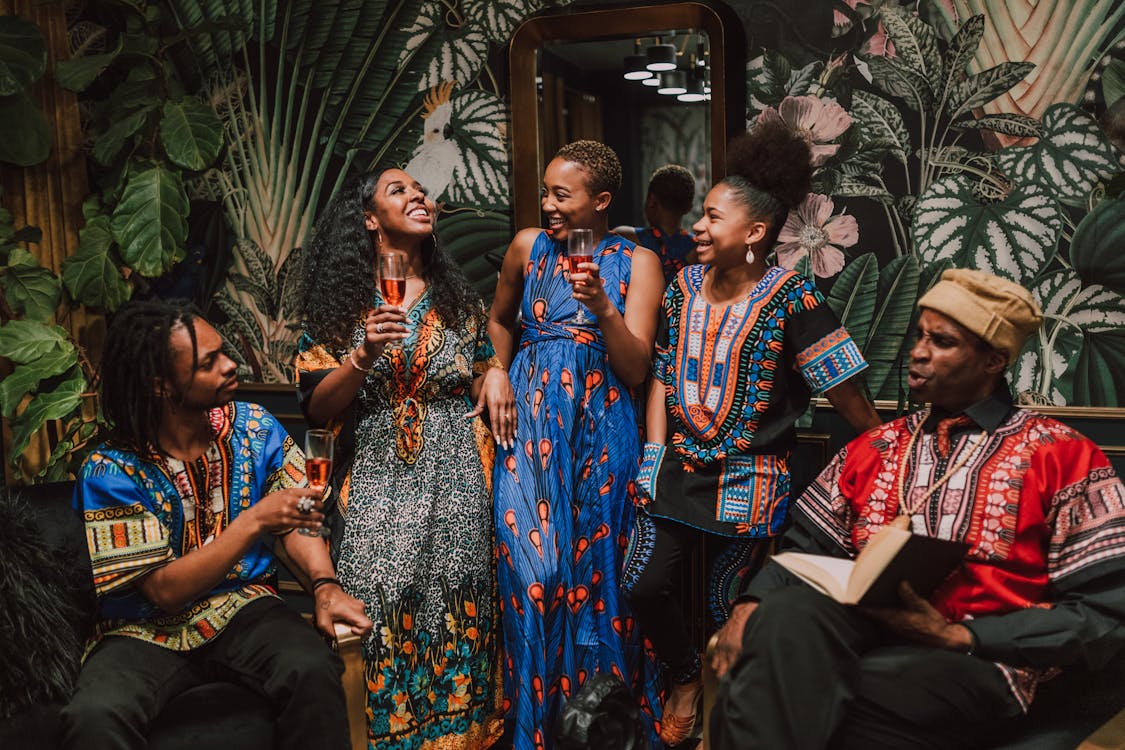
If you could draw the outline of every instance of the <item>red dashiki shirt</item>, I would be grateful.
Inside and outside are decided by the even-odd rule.
[[[911,504],[922,502],[910,519],[913,533],[970,543],[965,562],[931,595],[930,601],[949,621],[965,623],[978,639],[992,639],[999,631],[984,619],[1033,608],[1048,610],[1096,577],[1125,568],[1125,488],[1098,446],[1068,426],[1028,410],[1016,410],[992,433],[967,432],[954,440],[949,456],[940,456],[934,434],[920,429],[930,412],[924,410],[878,427],[853,441],[830,464],[798,501],[796,508],[814,530],[826,536],[851,557],[858,553],[878,528],[891,522],[899,512],[901,487]],[[1055,670],[998,664],[1025,711],[1038,683]],[[927,501],[919,499],[949,471],[953,473]],[[1014,626],[1001,637],[1008,641],[1019,638],[1018,626]],[[919,432],[908,457],[906,453],[914,432]]]

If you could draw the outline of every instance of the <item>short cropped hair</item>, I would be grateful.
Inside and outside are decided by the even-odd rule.
[[[588,175],[588,189],[593,196],[606,191],[614,195],[621,189],[622,169],[620,159],[613,149],[601,142],[590,140],[579,140],[566,145],[559,149],[555,157],[580,166]]]

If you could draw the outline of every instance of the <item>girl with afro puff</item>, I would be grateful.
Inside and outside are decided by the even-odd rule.
[[[880,423],[874,409],[851,379],[867,367],[859,350],[810,279],[766,261],[789,211],[808,194],[811,178],[810,153],[805,141],[782,124],[760,124],[729,144],[727,176],[708,192],[701,217],[692,227],[699,264],[684,267],[666,288],[663,305],[667,333],[658,344],[646,414],[647,438],[638,485],[642,498],[621,582],[642,628],[665,665],[669,690],[661,723],[661,741],[672,747],[695,735],[702,692],[701,664],[684,619],[675,569],[705,537],[708,611],[717,626],[726,619],[740,579],[760,563],[770,539],[782,530],[789,504],[789,457],[796,440],[795,423],[815,393],[823,393],[854,427],[863,431]]]

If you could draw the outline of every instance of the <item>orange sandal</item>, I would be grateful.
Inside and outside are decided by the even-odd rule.
[[[659,734],[660,739],[667,747],[674,747],[689,739],[701,737],[702,729],[701,723],[702,710],[703,690],[701,689],[695,702],[694,710],[691,714],[682,717],[674,714],[665,713],[661,719],[661,726]]]

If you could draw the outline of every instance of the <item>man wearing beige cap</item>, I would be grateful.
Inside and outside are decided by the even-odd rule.
[[[839,605],[772,562],[750,581],[718,639],[713,664],[723,680],[710,727],[713,750],[972,746],[993,723],[1026,712],[1039,682],[1055,668],[1101,666],[1125,646],[1125,489],[1101,451],[1090,441],[1062,423],[1014,406],[1003,374],[1043,319],[1037,304],[1025,288],[981,271],[952,269],[924,296],[908,375],[912,398],[930,406],[865,433],[844,448],[799,500],[782,548],[844,558],[854,557],[881,526],[895,525],[917,534],[969,543],[964,561],[927,599],[902,585],[899,608],[877,610]]]

